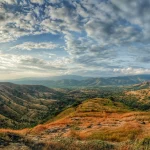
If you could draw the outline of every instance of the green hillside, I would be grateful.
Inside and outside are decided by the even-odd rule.
[[[46,87],[38,85],[18,85],[10,83],[0,83],[0,124],[1,128],[8,128],[6,127],[13,128],[22,128],[26,127],[33,126],[39,123],[47,117],[53,116],[54,114],[58,112],[68,104],[59,100],[62,94],[62,93]]]

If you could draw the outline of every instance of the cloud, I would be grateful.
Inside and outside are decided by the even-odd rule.
[[[41,5],[44,4],[44,0],[29,0],[33,3],[36,3]]]
[[[58,45],[50,42],[44,42],[38,43],[30,42],[26,42],[22,44],[21,44],[11,47],[11,49],[13,49],[26,50],[30,51],[34,49],[54,49],[58,47]]]
[[[42,72],[40,71],[51,72],[59,70],[57,71],[67,70],[67,69],[66,65],[71,62],[70,61],[68,58],[57,58],[56,60],[52,61],[44,60],[40,58],[36,58],[31,56],[25,55],[27,56],[22,55],[18,55],[8,54],[0,53],[0,60],[1,66],[0,71],[11,72],[18,72],[22,71],[28,73],[29,69],[31,69],[36,72]]]
[[[16,4],[18,2],[15,0],[3,0],[3,3],[12,4]]]
[[[116,72],[122,75],[130,75],[143,74],[150,74],[150,69],[139,68],[135,68],[129,67],[128,68],[116,69],[114,69],[114,72]]]
[[[31,56],[18,55],[6,54],[0,53],[0,65],[1,63],[0,69],[1,75],[0,73],[1,80],[5,79],[9,79],[9,80],[13,78],[28,77],[46,76],[57,75],[67,71],[66,64],[66,63],[64,64],[62,60],[58,60],[61,62],[57,63],[56,61],[54,62],[49,62],[47,59],[47,61],[40,58],[31,57]]]
[[[66,67],[65,69],[64,65],[61,64],[56,62],[49,62],[38,58],[28,57],[20,60],[20,65],[24,68],[28,68],[26,69],[31,68],[32,68],[36,70],[42,70],[47,72],[59,70],[66,70]]]
[[[140,0],[136,1],[132,0],[130,1],[126,0],[120,3],[119,0],[112,0],[109,2],[98,2],[89,0],[85,0],[81,1],[81,5],[75,1],[73,2],[63,3],[65,2],[60,2],[60,6],[55,5],[51,5],[51,0],[48,5],[45,9],[41,9],[37,6],[32,6],[32,3],[36,3],[43,4],[45,0],[32,0],[30,6],[29,4],[29,9],[27,15],[30,14],[35,17],[35,10],[39,10],[46,14],[40,14],[40,23],[44,22],[48,17],[50,22],[55,22],[59,26],[58,31],[68,30],[77,31],[85,30],[89,36],[100,39],[104,42],[106,39],[111,40],[118,37],[118,42],[122,40],[126,40],[131,41],[135,39],[139,36],[143,36],[143,37],[147,36],[146,32],[145,32],[148,28],[149,17],[147,15],[148,7],[150,4],[145,0],[141,2]],[[27,16],[23,12],[19,12],[23,15],[17,20],[22,20],[22,17]],[[27,21],[25,17],[23,24]],[[124,39],[120,38],[124,34]],[[21,5],[20,5],[20,7],[26,7]],[[129,12],[132,12],[130,16]],[[143,10],[142,5],[144,8]],[[143,23],[144,20],[144,25]]]
[[[112,0],[109,2],[99,2],[88,0],[84,0],[79,3],[77,1],[71,2],[58,2],[62,5],[50,5],[54,2],[49,1],[49,3],[45,3],[44,0],[31,0],[32,3],[24,5],[18,5],[18,7],[22,7],[24,11],[27,6],[29,7],[27,14],[23,11],[19,11],[18,13],[19,15],[15,14],[15,18],[12,22],[14,31],[18,30],[18,36],[14,36],[13,40],[19,37],[19,36],[23,36],[27,34],[36,34],[36,32],[64,33],[64,35],[66,31],[71,31],[80,32],[85,31],[89,37],[93,38],[93,39],[98,41],[101,45],[106,44],[120,44],[129,43],[146,40],[148,37],[147,31],[149,31],[148,22],[149,24],[149,18],[145,10],[150,6],[149,2],[145,1],[145,0],[141,2],[140,0],[137,1],[133,0],[130,1],[126,0],[123,2],[119,2],[119,0]],[[33,3],[46,4],[44,5],[48,5],[43,9],[38,6],[32,6]],[[10,25],[10,20],[6,22],[4,29],[9,30]],[[10,10],[6,9],[8,11],[4,14],[11,14]],[[10,41],[9,35],[6,41]],[[146,9],[142,9],[142,5],[144,8]],[[129,12],[132,12],[130,16]],[[5,19],[2,16],[1,19]],[[141,14],[138,12],[142,12]],[[18,11],[18,9],[15,10]]]
[[[138,58],[139,61],[143,63],[150,63],[150,57],[142,57]]]
[[[10,0],[5,0],[0,3],[0,44],[2,43],[8,45],[12,45],[8,42],[16,41],[17,45],[12,44],[13,46],[9,48],[10,52],[15,54],[22,53],[15,50],[20,50],[29,51],[37,49],[52,49],[59,48],[58,39],[56,39],[55,43],[42,41],[39,37],[39,43],[31,42],[24,42],[20,43],[19,39],[29,38],[32,34],[32,37],[42,34],[50,35],[55,34],[62,38],[61,41],[61,45],[63,42],[62,52],[54,57],[49,55],[49,58],[53,57],[53,58],[49,64],[46,59],[48,59],[46,55],[41,56],[40,60],[35,58],[27,58],[19,61],[25,64],[25,68],[31,66],[38,69],[38,65],[42,67],[51,69],[51,65],[53,66],[57,65],[61,67],[61,63],[65,62],[67,65],[65,69],[69,67],[69,72],[73,72],[73,66],[71,70],[71,65],[76,67],[75,71],[82,69],[88,72],[86,68],[90,69],[89,73],[98,71],[100,69],[104,74],[113,72],[115,74],[123,74],[138,72],[146,72],[149,67],[146,63],[149,63],[150,51],[149,45],[150,39],[150,27],[149,25],[150,19],[149,15],[150,11],[150,0],[126,0],[122,1],[118,0],[103,0],[101,1],[85,0],[80,1],[76,0],[72,1],[52,0],[26,0],[22,1]],[[64,58],[60,58],[62,54],[65,54]],[[14,62],[13,64],[17,66],[18,62]],[[113,69],[120,69],[118,70],[113,71]],[[33,55],[36,51],[32,51]],[[37,65],[31,65],[32,63]],[[3,69],[5,66],[2,66]]]

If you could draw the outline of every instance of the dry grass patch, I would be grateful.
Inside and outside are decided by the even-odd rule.
[[[53,141],[47,144],[44,150],[114,150],[114,146],[112,144],[98,140],[88,141],[81,141],[70,138],[66,138],[64,139],[60,139],[58,143],[58,141]]]
[[[96,131],[92,133],[90,133],[92,134],[88,136],[87,139],[97,139],[106,141],[119,142],[130,140],[133,140],[138,137],[139,133],[140,135],[142,131],[139,125],[134,124],[128,125],[130,124],[128,124],[124,125],[123,127],[121,127],[114,129],[102,129],[98,131]]]

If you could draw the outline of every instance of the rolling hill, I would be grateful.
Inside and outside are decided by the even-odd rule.
[[[81,102],[89,98],[110,98],[115,101],[123,103],[132,109],[136,108],[140,110],[149,110],[150,108],[149,97],[150,99],[149,90],[149,82],[146,82],[139,84],[134,85],[127,88],[111,88],[105,87],[94,89],[85,89],[87,88],[81,89],[51,89],[47,87],[39,85],[19,85],[6,82],[1,82],[0,85],[0,124],[1,128],[21,128],[33,126],[44,121],[48,120],[67,107],[80,104]],[[146,87],[148,89],[142,89]]]
[[[61,110],[61,108],[65,107],[66,104],[61,101],[60,100],[60,96],[63,94],[59,92],[40,85],[19,85],[3,82],[5,83],[0,83],[0,124],[1,128],[7,127],[12,128],[23,128],[28,126],[32,126],[38,123],[48,116],[54,115],[56,112]]]
[[[86,148],[88,150],[98,150],[102,149],[107,150],[133,150],[137,148],[140,149],[150,149],[149,141],[150,142],[149,135],[150,137],[150,117],[149,119],[150,112],[138,111],[132,111],[129,107],[122,103],[113,101],[109,99],[95,98],[93,99],[89,99],[76,106],[68,108],[60,113],[55,117],[44,124],[39,125],[31,129],[19,130],[0,130],[2,144],[4,148],[10,149],[13,147],[11,146],[23,148],[35,150],[55,150],[59,149],[70,150],[82,150]],[[17,144],[20,142],[21,140],[21,144]]]
[[[10,83],[0,83],[0,121],[1,125],[0,134],[0,148],[8,150],[14,149],[33,150],[85,150],[83,149],[92,150],[133,150],[150,149],[150,99],[150,92],[149,82],[145,82],[127,87],[123,90],[120,91],[120,88],[110,88],[106,87],[90,89],[82,88],[84,89],[50,89],[46,87],[37,85],[18,85]],[[20,130],[5,129],[4,127],[15,128],[25,128]]]

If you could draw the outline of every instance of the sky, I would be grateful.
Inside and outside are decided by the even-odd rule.
[[[40,77],[66,75],[76,75],[98,77],[120,76],[124,75],[145,74],[150,74],[150,0],[0,0],[0,79],[11,79],[27,77]]]

